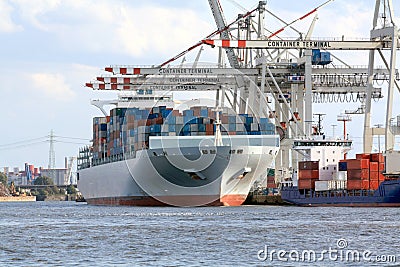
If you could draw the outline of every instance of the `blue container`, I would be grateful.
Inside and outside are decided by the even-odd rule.
[[[194,111],[192,110],[185,110],[184,109],[183,114],[186,118],[186,116],[189,116],[193,117],[194,115]]]
[[[100,131],[107,131],[107,124],[100,124]]]
[[[189,124],[185,124],[182,129],[181,131],[186,132],[190,132],[190,125]]]
[[[253,123],[253,117],[246,117],[246,122],[244,123],[249,124]]]
[[[176,132],[176,125],[174,124],[169,124],[168,127],[168,131],[171,132]]]
[[[197,122],[194,121],[195,117],[193,116],[184,116],[184,122],[185,124],[188,123],[192,124]]]
[[[236,122],[236,116],[234,115],[229,115],[228,118],[228,123],[231,124],[235,124]]]
[[[234,123],[230,123],[228,126],[228,131],[236,131],[236,124]]]
[[[173,110],[169,110],[165,109],[161,111],[161,114],[163,118],[167,118],[170,114],[172,111]]]
[[[159,124],[153,124],[155,125],[151,125],[150,128],[150,132],[153,133],[157,133],[161,132],[161,125]]]
[[[208,109],[201,109],[200,112],[200,116],[203,117],[208,118]]]
[[[172,115],[170,115],[166,118],[165,122],[168,124],[173,125],[171,124],[176,124],[176,117]]]
[[[199,124],[198,127],[198,131],[201,132],[205,132],[206,130],[206,125],[204,124]]]
[[[347,162],[339,162],[338,165],[339,171],[347,171]]]
[[[150,111],[148,110],[141,110],[141,114],[140,114],[142,118],[143,119],[148,117],[150,113]]]
[[[148,119],[151,119],[158,118],[159,114],[157,113],[153,113],[148,115]]]

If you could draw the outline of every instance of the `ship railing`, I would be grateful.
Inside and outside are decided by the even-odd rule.
[[[96,159],[92,159],[92,163],[91,166],[95,166],[101,165],[114,162],[120,161],[128,159],[131,159],[136,157],[136,153],[135,152],[131,152],[129,153],[113,155],[104,158]],[[90,165],[85,168],[89,168],[90,166]]]

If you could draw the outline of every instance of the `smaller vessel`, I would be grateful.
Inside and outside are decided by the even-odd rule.
[[[352,140],[325,139],[325,136],[317,133],[312,139],[295,140],[293,149],[297,151],[304,156],[307,160],[298,162],[298,167],[291,180],[281,183],[281,197],[283,201],[292,204],[304,206],[346,206],[369,207],[379,206],[392,207],[396,207],[400,206],[400,173],[397,171],[400,158],[400,152],[394,151],[390,151],[384,154],[380,153],[370,153],[356,154],[356,159],[346,159],[346,154],[351,148],[352,144]]]

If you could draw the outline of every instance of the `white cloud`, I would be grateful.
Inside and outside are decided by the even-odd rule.
[[[22,26],[18,25],[14,23],[11,17],[11,13],[12,13],[14,9],[4,1],[0,1],[0,32],[11,32],[20,31],[23,29]]]
[[[181,44],[182,49],[193,44],[214,29],[214,25],[203,20],[199,17],[198,12],[189,9],[147,5],[136,1],[129,2],[113,1],[63,1],[43,0],[39,1],[21,0],[16,0],[23,19],[40,30],[48,32],[57,37],[61,46],[70,51],[80,51],[84,50],[99,53],[104,52],[122,54],[139,57],[145,57],[149,54],[170,55],[181,49],[176,46],[177,42]]]
[[[121,41],[120,47],[127,53],[134,56],[139,56],[145,53],[162,53],[167,54],[177,49],[176,44],[182,44],[182,48],[185,48],[185,45],[192,45],[209,32],[202,30],[206,28],[212,29],[207,22],[201,20],[193,10],[156,7],[152,7],[144,7],[137,9],[127,9],[123,10],[120,22],[116,29],[117,39]]]
[[[35,73],[30,75],[30,78],[35,89],[43,93],[46,97],[57,100],[62,101],[69,101],[75,97],[75,93],[65,81],[65,78],[61,74],[43,73]]]
[[[61,7],[60,0],[37,0],[33,1],[29,0],[14,0],[14,3],[19,6],[20,14],[21,18],[29,22],[36,27],[42,30],[48,30],[48,26],[49,22],[48,22],[42,17],[47,13]]]

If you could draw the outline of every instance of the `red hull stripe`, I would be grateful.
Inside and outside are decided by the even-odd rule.
[[[235,194],[236,195],[226,195],[215,201],[216,197],[210,196],[167,196],[159,197],[155,198],[147,196],[142,197],[138,196],[126,197],[112,197],[96,198],[86,199],[88,204],[99,205],[108,205],[143,206],[173,206],[173,203],[179,203],[179,206],[240,206],[245,200],[247,196]]]

